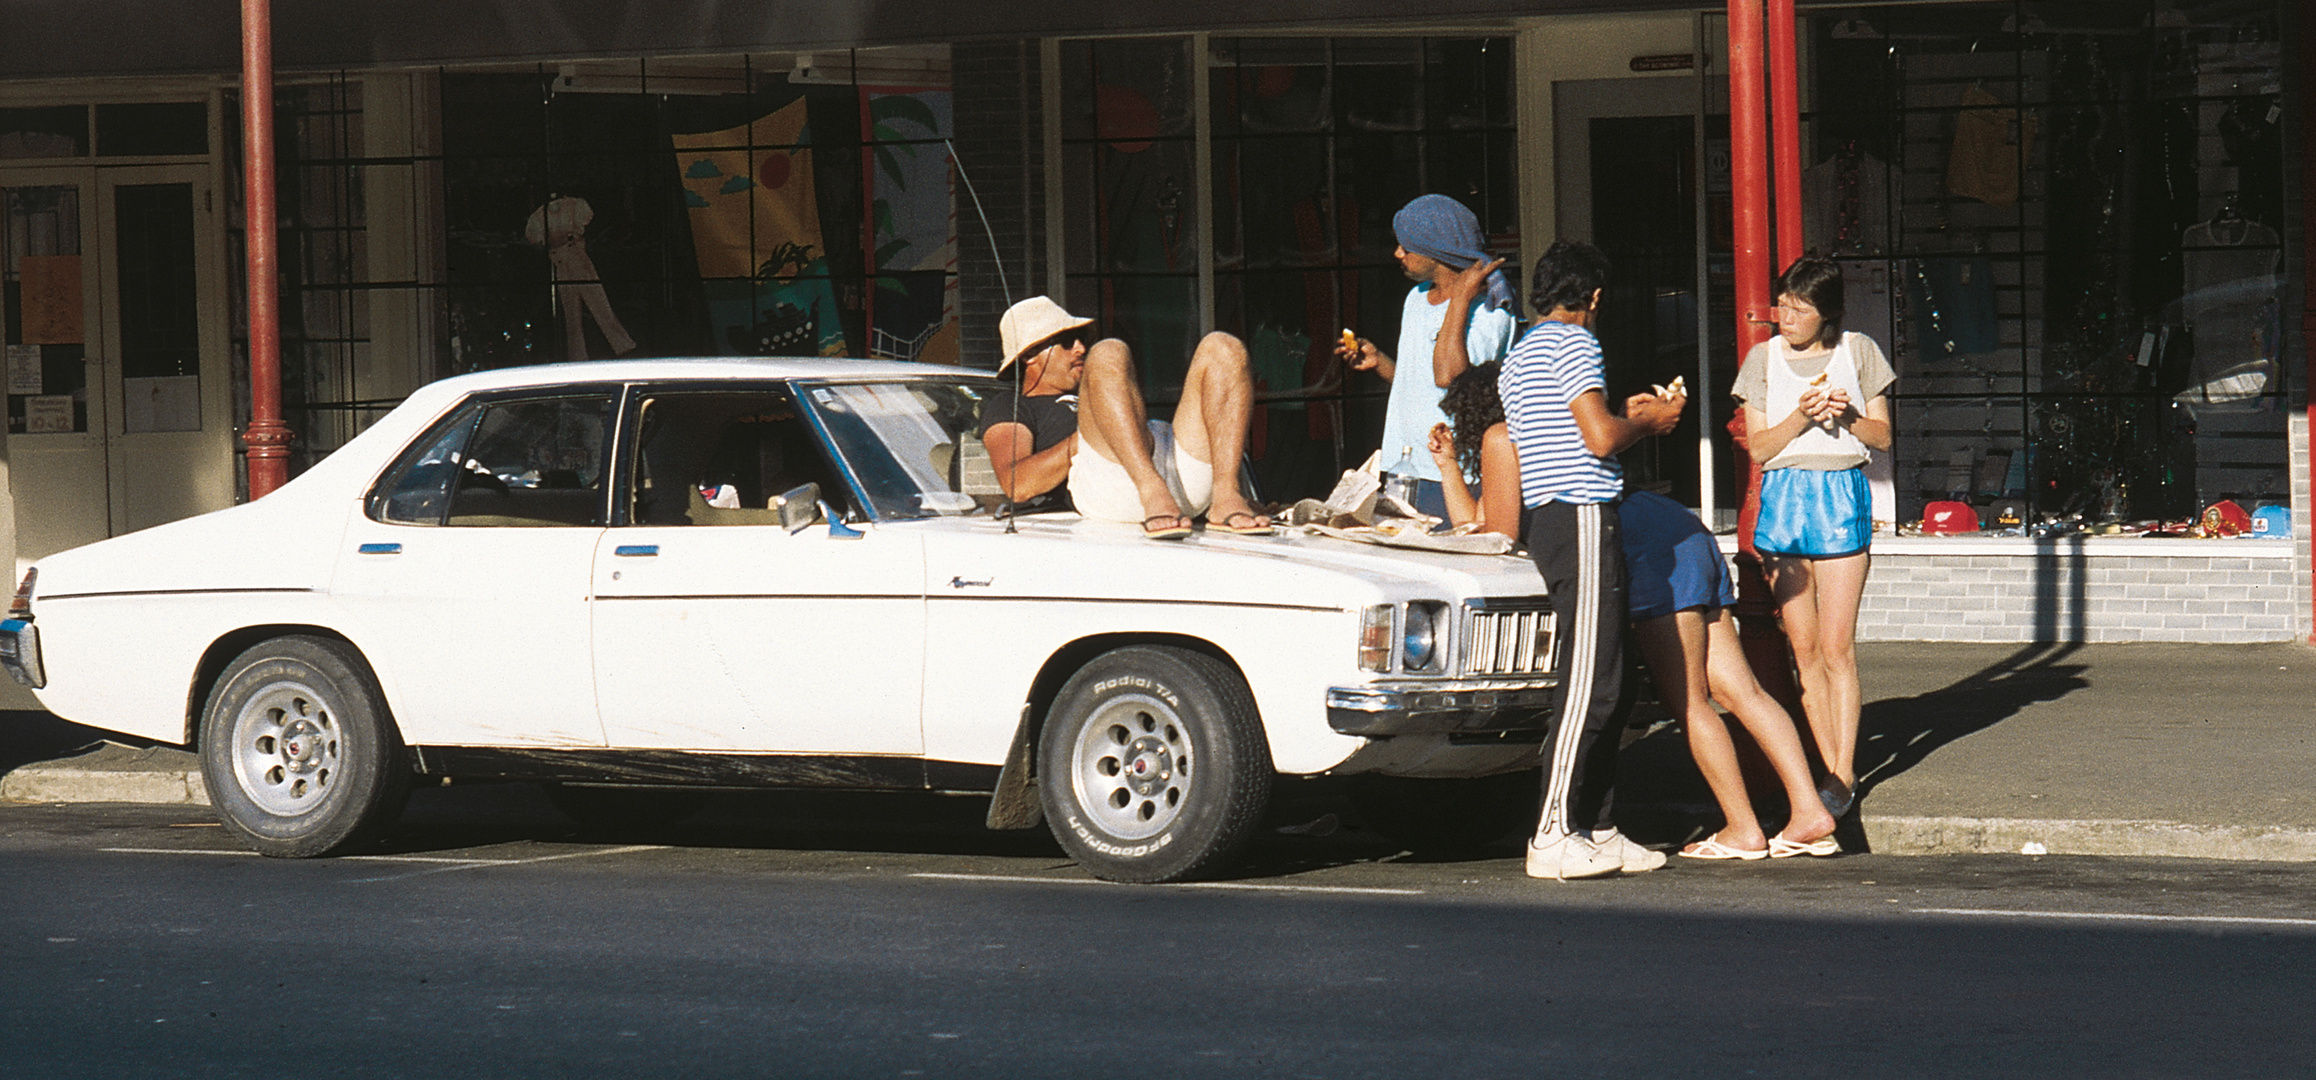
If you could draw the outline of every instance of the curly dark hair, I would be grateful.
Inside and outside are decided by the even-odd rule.
[[[1500,364],[1492,362],[1473,366],[1453,379],[1441,398],[1440,407],[1449,419],[1457,461],[1467,476],[1478,476],[1481,469],[1481,448],[1484,434],[1491,426],[1506,421],[1498,384]]]

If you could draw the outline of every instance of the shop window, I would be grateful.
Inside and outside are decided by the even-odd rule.
[[[0,159],[86,157],[89,152],[89,130],[88,107],[84,105],[15,108],[0,108]]]
[[[1365,458],[1380,437],[1385,387],[1370,375],[1346,380],[1332,352],[1343,328],[1384,343],[1395,342],[1402,299],[1410,285],[1393,256],[1392,215],[1417,194],[1447,193],[1471,207],[1515,280],[1520,276],[1510,39],[1361,37],[1357,38],[1214,38],[1200,58],[1187,38],[1065,42],[1062,51],[1063,174],[1067,225],[1067,305],[1134,347],[1148,396],[1163,402],[1175,396],[1196,339],[1209,329],[1228,330],[1246,340],[1264,401],[1249,445],[1259,486],[1270,495],[1325,490],[1340,470]],[[1205,78],[1209,111],[1194,117],[1191,87]],[[1197,136],[1204,131],[1212,170],[1196,177]],[[1201,218],[1211,222],[1212,251],[1199,250]],[[1201,259],[1212,276],[1212,298],[1201,294]],[[1210,298],[1215,322],[1204,325],[1199,312]]]
[[[1913,522],[1929,500],[1970,501],[1992,522],[2106,531],[2182,522],[2221,498],[2253,505],[2289,502],[2286,419],[2289,365],[2282,363],[2283,209],[2288,199],[2280,145],[2282,54],[2275,3],[1973,3],[1811,11],[1803,177],[1808,247],[1843,261],[1851,328],[1873,335],[1896,364],[1896,448],[1885,479],[1887,514]]]
[[[68,184],[0,188],[0,202],[5,205],[6,233],[0,236],[0,285],[5,295],[5,353],[7,388],[7,429],[10,434],[64,434],[88,431],[88,372],[80,241],[82,235],[80,187]]]
[[[98,156],[138,156],[201,155],[209,152],[207,104],[200,102],[156,103],[102,104],[95,106],[96,152]]]
[[[285,417],[299,436],[292,448],[292,471],[301,471],[344,443],[395,402],[367,399],[360,389],[370,354],[369,310],[376,284],[369,281],[364,104],[361,82],[341,77],[326,82],[275,87],[277,258],[280,269],[282,400]],[[248,355],[244,174],[238,167],[226,170],[231,220],[232,330],[236,353]],[[227,153],[237,162],[240,154],[240,112],[237,97],[227,95]],[[247,361],[234,365],[236,415],[248,415]]]
[[[455,370],[643,354],[882,357],[954,363],[958,358],[947,50],[934,49],[848,51],[830,56],[572,65],[528,74],[443,74],[443,179],[449,242],[446,297]]]

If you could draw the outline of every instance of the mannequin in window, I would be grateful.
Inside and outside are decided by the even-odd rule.
[[[545,248],[566,335],[565,360],[588,360],[582,317],[591,314],[616,357],[635,351],[637,343],[629,336],[611,306],[585,245],[585,230],[592,220],[592,207],[579,197],[555,196],[530,216],[523,231],[526,244]]]

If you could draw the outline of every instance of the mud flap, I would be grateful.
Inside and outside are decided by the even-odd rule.
[[[1034,773],[1035,741],[1031,727],[1032,705],[1025,701],[1017,728],[995,786],[985,824],[992,831],[1029,829],[1039,827],[1044,821]]]

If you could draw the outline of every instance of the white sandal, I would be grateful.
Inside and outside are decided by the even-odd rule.
[[[1682,857],[1705,860],[1735,860],[1752,861],[1767,858],[1773,853],[1770,847],[1758,849],[1740,849],[1721,843],[1716,835],[1680,849],[1679,853]]]

